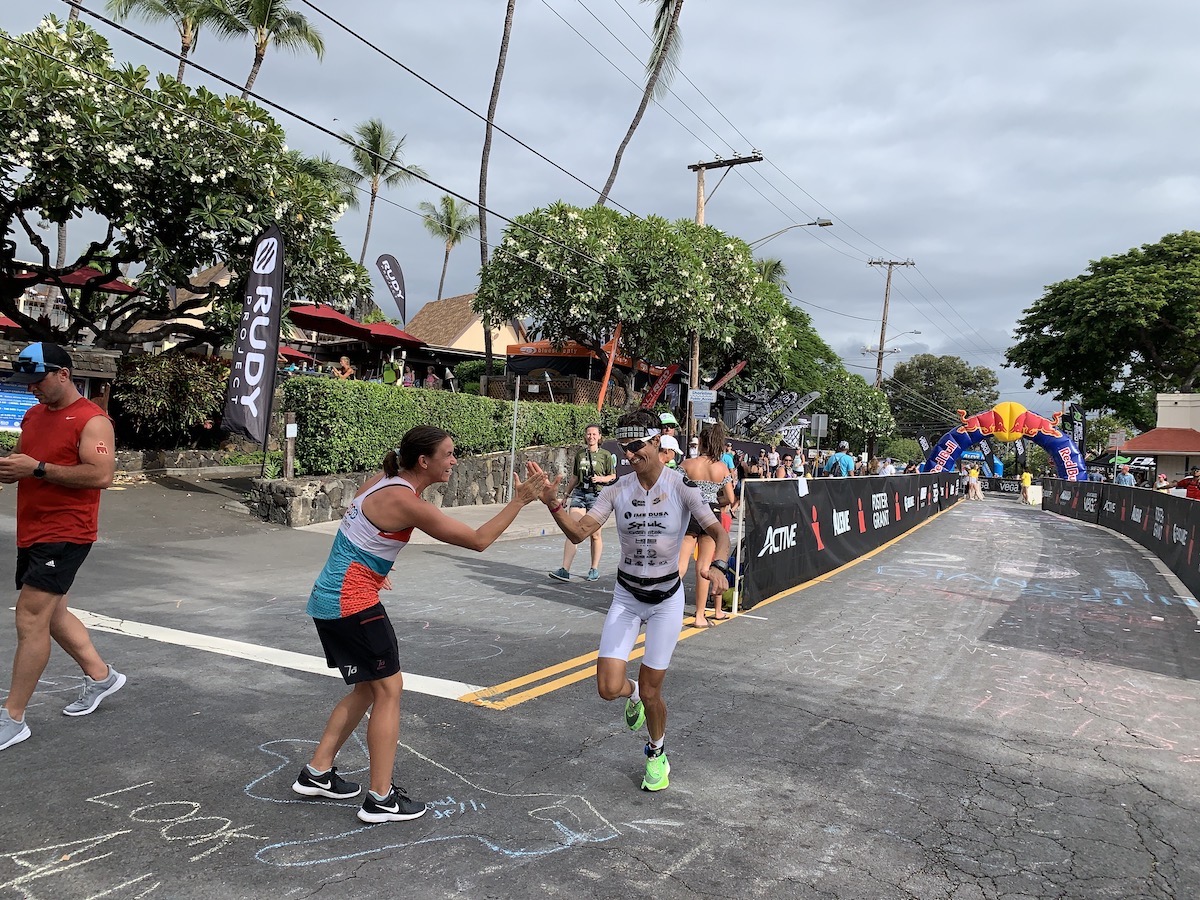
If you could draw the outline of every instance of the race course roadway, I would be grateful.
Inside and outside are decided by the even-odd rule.
[[[656,795],[639,791],[644,737],[628,734],[618,705],[599,701],[589,676],[616,564],[614,541],[605,547],[599,583],[557,583],[545,575],[559,564],[561,540],[553,536],[500,542],[481,555],[439,545],[407,548],[386,597],[413,689],[405,693],[396,780],[432,810],[415,822],[363,827],[354,802],[301,800],[289,788],[344,686],[319,666],[321,651],[303,605],[331,538],[267,525],[222,508],[223,498],[166,482],[130,486],[105,496],[102,538],[81,571],[70,605],[90,614],[97,646],[131,681],[90,716],[74,720],[58,713],[79,688],[79,672],[57,647],[28,714],[32,738],[0,753],[0,900],[468,897],[945,898],[1191,898],[1200,896],[1200,628],[1196,604],[1141,551],[1113,534],[1003,499],[959,503],[866,561],[701,633],[686,627],[666,681],[671,787]],[[14,490],[0,492],[2,566],[12,567]],[[365,779],[364,727],[338,759],[343,776]],[[0,633],[2,680],[16,646],[10,612]]]

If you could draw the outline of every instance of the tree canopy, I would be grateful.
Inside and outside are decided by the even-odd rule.
[[[1009,364],[1021,370],[1030,388],[1036,379],[1044,379],[1045,387],[1066,397],[1081,397],[1086,408],[1108,408],[1143,429],[1154,427],[1154,393],[1195,391],[1200,370],[1200,232],[1184,231],[1121,254],[1090,262],[1086,273],[1048,286],[1043,295],[1026,310],[1016,330],[1017,341],[1006,353]]]
[[[38,339],[72,341],[91,328],[99,346],[118,346],[158,339],[171,333],[190,335],[193,341],[221,342],[223,329],[232,327],[229,311],[219,303],[206,327],[167,321],[177,316],[201,314],[212,301],[239,297],[252,240],[271,223],[278,223],[286,238],[287,299],[310,297],[343,307],[372,290],[368,274],[347,255],[332,227],[344,209],[341,182],[287,153],[283,129],[255,104],[186,86],[164,75],[154,85],[146,68],[116,64],[103,37],[78,21],[63,25],[50,16],[33,32],[0,43],[0,284],[0,309]],[[69,323],[61,332],[17,311],[21,291],[90,264],[103,273],[79,291],[65,291]],[[92,240],[61,268],[54,267],[38,222],[63,223],[87,215]],[[140,267],[135,279],[141,294],[116,301],[96,290],[97,284]],[[227,289],[191,284],[192,272],[222,262],[236,275]],[[173,307],[168,296],[173,288],[184,288],[200,295]],[[131,334],[131,326],[146,319],[163,323],[153,331]],[[18,262],[18,236],[32,248],[33,259]]]
[[[520,216],[509,228],[482,274],[474,309],[488,322],[532,318],[534,336],[553,341],[576,341],[606,359],[604,346],[620,322],[622,352],[634,358],[661,362],[684,361],[688,352],[688,335],[694,331],[701,335],[701,368],[722,364],[729,356],[777,368],[788,339],[784,316],[788,305],[776,287],[760,281],[749,248],[741,241],[685,220],[673,223],[659,217],[635,218],[601,206],[582,208],[560,203]]]
[[[824,413],[829,416],[829,437],[822,446],[832,446],[836,441],[845,440],[849,442],[853,453],[886,439],[894,433],[896,424],[883,391],[873,387],[861,375],[849,373],[843,368],[826,373],[822,395],[805,414]]]
[[[960,357],[918,354],[906,362],[897,363],[892,376],[884,382],[883,388],[901,434],[912,437],[922,432],[936,430],[940,433],[949,425],[957,423],[956,409],[965,409],[969,415],[993,407],[999,399],[998,378],[995,371],[985,366],[972,366]]]

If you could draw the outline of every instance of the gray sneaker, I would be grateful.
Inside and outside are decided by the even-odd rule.
[[[0,708],[0,751],[30,738],[31,732],[28,726],[24,721],[18,722],[12,719],[6,708]]]
[[[97,708],[101,701],[122,688],[126,682],[126,676],[118,672],[110,665],[108,669],[108,675],[104,680],[96,681],[85,675],[83,688],[78,699],[64,708],[63,714],[69,716],[82,716],[90,714]]]

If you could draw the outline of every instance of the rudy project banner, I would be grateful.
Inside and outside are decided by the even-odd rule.
[[[243,311],[232,354],[231,369],[222,419],[222,428],[231,433],[241,434],[261,445],[266,443],[279,351],[279,335],[284,281],[283,240],[279,227],[272,225],[257,239],[251,254],[251,271],[247,279]]]
[[[389,254],[381,254],[375,262],[398,308],[402,325],[406,323],[406,317],[405,284],[402,270],[396,258]]]
[[[659,376],[648,390],[640,405],[641,409],[652,409],[668,384],[680,370],[680,364],[671,364]]]
[[[808,495],[799,496],[797,479],[750,480],[745,483],[745,525],[741,561],[747,605],[751,605],[850,562],[909,529],[927,517],[961,499],[956,472],[922,475],[808,480]]]

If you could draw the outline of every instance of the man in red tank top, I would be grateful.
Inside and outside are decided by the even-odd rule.
[[[85,677],[80,697],[62,711],[68,716],[84,716],[94,711],[102,700],[124,686],[126,677],[105,663],[98,654],[83,624],[68,609],[67,595],[76,573],[97,537],[100,492],[112,483],[115,467],[113,426],[103,411],[79,393],[71,377],[72,359],[65,349],[52,343],[35,343],[25,348],[14,363],[10,383],[27,385],[39,402],[25,414],[15,452],[0,460],[0,483],[18,483],[17,517],[16,616],[17,643],[9,695],[0,711],[0,751],[29,738],[30,730],[24,719],[25,708],[49,659],[51,637],[80,665]]]

